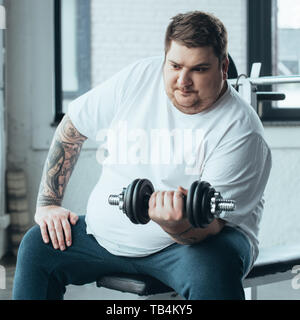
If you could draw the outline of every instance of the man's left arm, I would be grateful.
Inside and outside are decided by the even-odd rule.
[[[186,244],[190,244],[199,242],[212,235],[215,235],[222,230],[227,221],[232,223],[238,225],[251,214],[254,212],[261,199],[270,174],[271,164],[271,153],[263,138],[256,134],[253,134],[232,140],[224,141],[205,164],[201,179],[208,182],[226,198],[236,200],[236,207],[235,211],[231,213],[221,214],[220,219],[216,218],[205,228],[193,228],[184,214],[182,194],[187,194],[187,190],[179,187],[177,191],[162,191],[154,192],[151,197],[149,203],[149,214],[150,218],[161,226],[177,243]]]

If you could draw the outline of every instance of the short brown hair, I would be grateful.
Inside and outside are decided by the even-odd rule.
[[[173,17],[167,28],[165,38],[165,55],[166,55],[171,45],[172,40],[177,42],[189,48],[210,46],[213,48],[214,52],[220,63],[227,57],[227,31],[223,23],[217,18],[211,14],[200,11],[193,11],[183,14],[179,14]]]

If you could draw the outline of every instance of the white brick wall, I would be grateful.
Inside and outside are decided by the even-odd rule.
[[[92,38],[92,87],[103,81],[125,66],[139,58],[154,55],[158,55],[163,53],[163,46],[165,30],[169,22],[170,18],[179,13],[195,10],[203,10],[214,14],[223,21],[228,31],[229,37],[229,51],[233,58],[238,68],[239,74],[246,71],[246,0],[91,0]]]

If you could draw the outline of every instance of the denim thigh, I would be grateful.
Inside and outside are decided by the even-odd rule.
[[[218,234],[210,237],[199,243],[191,245],[186,245],[174,244],[157,253],[151,255],[147,257],[136,259],[134,263],[139,272],[147,274],[157,278],[175,290],[182,297],[189,300],[218,299],[245,299],[242,281],[249,268],[251,261],[251,247],[249,241],[246,236],[236,229],[226,225]]]
[[[21,242],[18,252],[16,269],[13,288],[13,299],[62,299],[66,290],[65,286],[71,284],[80,285],[96,281],[100,276],[116,272],[136,273],[131,260],[124,257],[119,257],[111,254],[107,250],[100,246],[93,236],[86,233],[86,229],[85,216],[80,216],[75,226],[71,226],[72,234],[72,245],[62,252],[58,249],[54,249],[51,243],[45,244],[42,239],[40,228],[37,224],[27,232]]]

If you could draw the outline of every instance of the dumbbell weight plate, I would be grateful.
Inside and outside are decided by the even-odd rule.
[[[188,191],[186,201],[186,211],[187,217],[192,226],[196,227],[196,224],[194,220],[193,211],[193,200],[194,192],[198,184],[198,181],[194,181],[191,185],[189,190]]]
[[[193,198],[192,213],[193,211],[193,220],[195,224],[196,227],[200,227],[203,228],[202,222],[205,220],[205,217],[207,213],[204,209],[205,209],[202,204],[203,204],[203,200],[206,193],[207,192],[210,185],[206,182],[202,181],[198,181],[198,183],[195,190]]]
[[[214,194],[214,189],[208,184],[205,189],[202,196],[201,210],[201,214],[200,214],[198,223],[199,227],[205,228],[213,221],[214,217],[212,213],[211,212],[211,199]]]
[[[124,196],[124,211],[127,216],[130,220],[131,222],[136,223],[137,223],[134,216],[133,209],[133,205],[132,207],[133,201],[133,195],[136,184],[138,183],[140,179],[136,179],[130,184],[129,184],[125,191]]]
[[[140,179],[135,186],[133,192],[132,204],[134,223],[140,224],[144,224],[148,223],[150,219],[149,216],[148,211],[149,207],[148,205],[149,195],[150,195],[154,192],[154,188],[151,182],[147,179]]]

